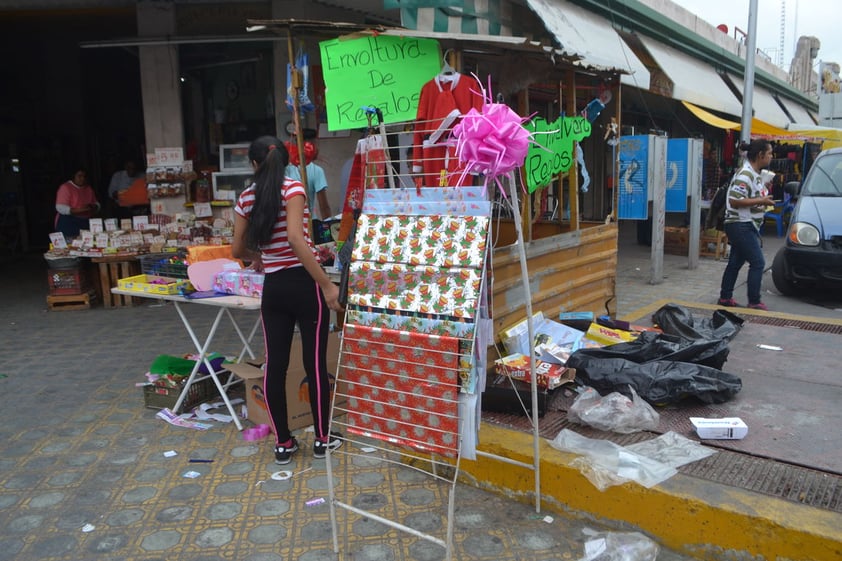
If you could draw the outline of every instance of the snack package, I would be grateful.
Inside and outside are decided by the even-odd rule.
[[[551,390],[574,380],[575,376],[575,369],[535,359],[536,382],[538,387],[542,389]],[[495,361],[495,367],[498,374],[507,376],[523,382],[531,383],[530,361],[529,357],[520,353],[516,353],[502,358]]]

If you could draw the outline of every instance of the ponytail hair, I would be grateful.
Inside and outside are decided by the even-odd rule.
[[[767,139],[753,139],[750,143],[742,142],[739,147],[740,152],[746,152],[747,158],[750,162],[756,161],[759,155],[771,148],[771,143]]]
[[[246,244],[251,249],[258,249],[260,245],[269,242],[282,205],[282,188],[286,174],[286,168],[289,162],[289,154],[281,141],[274,136],[266,135],[258,138],[251,143],[248,152],[249,161],[256,165],[254,177],[254,194],[255,198],[246,233]]]

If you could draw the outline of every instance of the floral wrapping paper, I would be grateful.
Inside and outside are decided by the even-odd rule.
[[[461,339],[350,324],[346,322],[343,335],[342,376],[347,385],[349,411],[347,415],[348,430],[393,443],[446,456],[455,456],[459,450],[458,391],[459,346]]]
[[[488,216],[407,216],[378,216],[362,214],[358,221],[352,261],[364,261],[380,263],[397,263],[411,265],[425,265],[443,268],[457,268],[482,269],[485,261],[488,226]]]
[[[370,215],[444,215],[467,216],[486,216],[490,214],[491,202],[454,201],[450,202],[439,201],[415,203],[411,202],[383,203],[373,202],[363,204],[362,213]]]
[[[354,306],[396,311],[449,316],[459,318],[472,319],[476,315],[482,280],[481,271],[455,268],[445,269],[429,266],[409,266],[402,264],[387,264],[352,261],[349,266],[348,303]]]
[[[349,323],[364,326],[434,335],[447,336],[466,339],[472,339],[476,325],[469,321],[452,321],[444,319],[434,319],[412,315],[400,315],[349,309],[346,313],[345,321]]]
[[[484,187],[465,186],[456,188],[387,189],[367,190],[362,209],[364,214],[396,215],[430,215],[435,214],[465,216],[469,215],[482,216],[489,216],[491,212],[491,205]]]
[[[477,385],[477,318],[484,298],[490,205],[483,188],[480,187],[367,190],[363,213],[358,220],[354,247],[348,271],[348,302],[340,361],[343,380],[349,384],[348,430],[428,452],[452,456],[459,453],[458,391],[475,392]]]

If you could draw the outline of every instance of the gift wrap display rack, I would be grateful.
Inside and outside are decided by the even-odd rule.
[[[348,270],[348,296],[342,336],[331,425],[349,445],[328,453],[339,457],[363,455],[360,450],[375,448],[383,460],[413,467],[449,487],[445,536],[435,536],[370,512],[346,499],[350,491],[343,487],[346,477],[336,477],[331,460],[326,462],[335,553],[339,553],[337,509],[344,509],[444,546],[447,560],[451,558],[455,485],[462,457],[474,459],[480,413],[478,391],[485,385],[486,351],[491,331],[488,317],[490,204],[481,187],[380,189],[366,191]]]

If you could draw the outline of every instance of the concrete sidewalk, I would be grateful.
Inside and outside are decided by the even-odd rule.
[[[358,561],[443,560],[444,548],[355,515],[340,512],[340,555],[334,554],[328,506],[324,502],[307,506],[315,499],[327,499],[325,461],[311,458],[312,432],[300,431],[301,450],[287,466],[275,465],[270,440],[247,443],[233,425],[219,424],[207,431],[174,427],[154,417],[156,412],[143,406],[142,390],[135,385],[158,354],[180,355],[194,350],[172,305],[144,305],[133,308],[46,312],[46,274],[42,256],[31,256],[6,266],[0,284],[0,388],[7,402],[0,410],[0,561],[72,561],[99,559],[114,561],[322,561],[353,558]],[[577,559],[584,554],[585,528],[613,530],[607,521],[544,509],[540,514],[509,492],[496,493],[460,482],[457,486],[453,559],[499,561],[530,559]],[[334,455],[334,468],[354,497],[382,514],[437,536],[444,536],[447,492],[442,484],[371,454],[362,458]],[[187,310],[201,335],[210,327],[213,310],[194,305]],[[217,349],[235,351],[240,347],[232,330],[221,331]],[[685,561],[691,558],[664,548],[660,560]],[[288,480],[273,480],[271,475],[283,468],[295,474]],[[210,463],[189,463],[190,459],[214,460]]]

